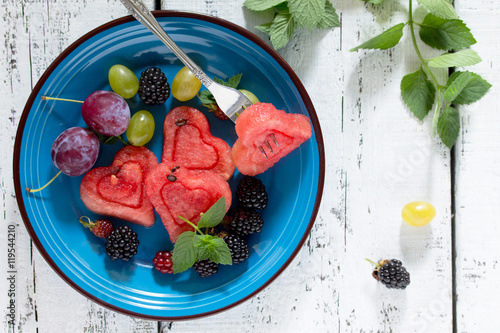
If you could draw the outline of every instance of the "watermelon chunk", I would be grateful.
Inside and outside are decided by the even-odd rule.
[[[271,167],[282,158],[298,147],[298,146],[311,137],[312,133],[311,125],[309,119],[305,115],[299,114],[291,114],[281,110],[277,110],[271,103],[256,103],[243,111],[236,121],[235,129],[238,137],[232,148],[232,155],[236,166],[241,173],[246,175],[253,176],[262,173]],[[265,150],[267,157],[260,151],[259,146],[262,146]],[[270,143],[273,152],[265,145],[266,140]],[[278,145],[269,137],[272,133],[275,137]]]
[[[125,220],[147,227],[152,226],[155,221],[154,209],[146,194],[143,183],[145,177],[152,169],[158,165],[158,161],[155,155],[151,151],[144,147],[126,146],[117,152],[111,165],[106,167],[100,167],[90,170],[83,178],[80,187],[80,193],[82,201],[88,209],[98,214],[116,217]]]
[[[147,194],[151,202],[154,206],[169,234],[170,240],[175,243],[179,235],[185,231],[194,230],[191,226],[177,216],[181,216],[196,224],[200,218],[200,213],[206,212],[220,197],[225,197],[226,203],[226,212],[231,205],[232,195],[228,183],[218,175],[210,171],[191,170],[182,166],[178,166],[173,162],[163,162],[148,174],[145,180],[145,186]]]
[[[165,118],[163,131],[164,137],[164,143],[162,157],[162,161],[175,161],[175,164],[191,170],[200,170],[211,171],[219,175],[225,180],[229,179],[233,174],[235,167],[231,153],[231,149],[225,141],[211,135],[208,121],[203,113],[194,108],[186,106],[182,106],[172,109]]]

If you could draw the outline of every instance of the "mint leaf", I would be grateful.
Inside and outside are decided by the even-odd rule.
[[[418,0],[419,3],[433,14],[439,17],[446,19],[454,19],[458,18],[458,15],[450,2],[446,0]]]
[[[468,28],[463,21],[457,19],[449,20],[440,18],[430,13],[423,20],[419,34],[424,43],[434,48],[442,50],[457,50],[467,48],[476,43],[476,41]]]
[[[274,19],[271,27],[270,34],[270,40],[274,48],[277,50],[284,47],[288,43],[297,27],[297,24],[293,18],[292,15],[285,11],[282,11],[277,14]]]
[[[471,73],[467,71],[465,71],[455,76],[454,80],[450,81],[449,79],[446,89],[443,94],[444,99],[450,103],[458,96],[468,83],[470,79],[471,75]]]
[[[428,80],[426,73],[421,69],[417,71],[406,75],[402,79],[400,87],[402,99],[411,111],[419,120],[423,120],[427,114],[428,114],[434,103],[436,90],[434,86],[430,80]]]
[[[208,259],[216,263],[221,264],[228,265],[232,265],[232,259],[231,254],[229,248],[225,242],[222,238],[218,238],[214,243],[214,250],[213,252],[209,254]]]
[[[453,107],[449,106],[440,114],[438,119],[437,126],[437,131],[441,140],[447,147],[451,149],[455,143],[458,137],[460,129],[460,123],[459,114],[457,110]]]
[[[208,235],[197,235],[194,239],[194,243],[198,250],[198,256],[197,260],[201,260],[208,259],[216,263],[221,264],[232,265],[232,260],[229,248],[222,238],[216,236]]]
[[[383,50],[391,48],[398,44],[400,40],[403,35],[403,29],[406,23],[400,23],[390,28],[378,35],[360,45],[356,47],[351,49],[350,52],[356,51],[360,49],[381,49]]]
[[[468,49],[464,50],[454,53],[446,53],[442,55],[428,60],[429,66],[436,68],[457,67],[461,67],[474,65],[482,61],[478,54],[472,50]]]
[[[240,82],[242,75],[242,73],[238,74],[237,74],[229,78],[226,84],[226,86],[236,89]]]
[[[292,14],[297,23],[302,27],[307,27],[312,28],[317,25],[323,15],[325,11],[325,6],[326,0],[288,0],[288,5],[290,14]]]
[[[225,214],[226,210],[226,205],[225,198],[221,197],[218,201],[211,206],[201,217],[197,225],[199,229],[200,228],[207,228],[213,227],[219,224],[222,220]]]
[[[205,90],[198,92],[198,97],[203,105],[208,105],[212,103],[216,103],[215,99],[210,91],[206,90]]]
[[[456,105],[461,104],[469,104],[475,102],[483,97],[486,93],[491,87],[491,84],[486,81],[479,75],[475,73],[471,72],[470,78],[467,84],[458,95],[455,99],[451,102]],[[460,76],[462,72],[457,71],[450,76],[448,80],[447,86],[450,86],[456,78]]]
[[[251,10],[256,11],[263,11],[269,9],[278,5],[286,1],[284,0],[246,0],[243,4],[245,7]]]
[[[337,27],[340,27],[340,20],[333,5],[328,1],[326,1],[325,4],[325,11],[321,18],[320,19],[317,25],[317,27],[321,29],[325,29]]]
[[[194,239],[195,233],[191,231],[186,231],[181,234],[174,245],[174,250],[173,248],[172,255],[173,269],[174,273],[179,273],[184,271],[191,267],[197,260],[198,254],[198,250],[194,243]]]
[[[273,23],[272,21],[270,22],[268,22],[261,25],[255,26],[255,28],[265,33],[270,34],[271,30],[271,27]]]

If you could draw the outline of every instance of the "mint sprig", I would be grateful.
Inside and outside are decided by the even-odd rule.
[[[198,261],[208,259],[218,264],[231,265],[232,261],[230,251],[223,239],[215,235],[208,234],[208,229],[215,227],[222,221],[225,214],[225,210],[226,204],[223,196],[218,201],[207,210],[201,217],[197,225],[179,215],[179,217],[194,228],[194,231],[188,231],[184,232],[179,236],[172,252],[173,269],[174,273],[180,273],[190,268]],[[206,229],[204,233],[201,229]]]
[[[276,50],[285,47],[292,38],[296,30],[300,28],[307,29],[308,32],[314,29],[328,29],[340,27],[340,20],[335,9],[329,0],[246,0],[243,5],[248,9],[257,12],[264,12],[273,11],[274,15],[273,20],[257,26],[255,28],[269,35],[271,43]]]
[[[411,35],[413,48],[420,61],[420,69],[404,76],[401,82],[400,88],[403,101],[410,110],[419,120],[423,120],[435,105],[434,110],[432,134],[437,135],[446,146],[451,149],[455,143],[460,131],[460,118],[458,110],[452,106],[463,104],[469,104],[481,99],[492,86],[478,74],[467,71],[457,71],[450,76],[445,84],[438,81],[431,68],[447,68],[472,66],[482,61],[479,55],[473,50],[468,48],[476,42],[470,30],[463,21],[459,19],[455,10],[449,0],[417,0],[429,12],[421,23],[414,21],[412,5],[413,1],[409,0],[409,20],[405,23],[397,24],[351,50],[356,51],[360,49],[386,49],[396,46],[403,36],[403,28],[408,25]],[[422,42],[436,49],[450,51],[439,56],[428,59],[424,58],[418,46],[415,31],[415,25],[420,27],[419,36]],[[377,3],[380,1],[366,1],[372,3]]]

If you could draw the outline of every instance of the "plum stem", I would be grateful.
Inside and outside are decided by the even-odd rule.
[[[54,177],[43,186],[37,189],[26,188],[27,192],[28,192],[32,193],[37,192],[42,190],[52,183],[61,173],[63,171],[59,171]]]
[[[50,100],[65,101],[69,102],[84,103],[84,101],[70,99],[58,98],[51,97],[45,96],[41,96],[41,99],[44,100]]]

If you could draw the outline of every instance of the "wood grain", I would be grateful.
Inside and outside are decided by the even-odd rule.
[[[500,152],[499,139],[500,107],[497,102],[500,83],[500,71],[498,67],[500,50],[500,4],[493,0],[476,1],[461,0],[454,2],[460,17],[464,20],[476,38],[478,44],[471,46],[482,57],[483,62],[469,69],[479,74],[493,85],[487,95],[479,101],[468,106],[459,107],[462,129],[455,149],[456,169],[456,215],[455,219],[457,256],[456,261],[457,309],[457,332],[478,332],[495,330],[500,324],[500,320],[495,312],[500,298],[500,290],[498,283],[500,276],[500,248],[497,240],[500,236],[500,229],[497,222],[496,208],[500,199],[500,174],[497,167]]]

